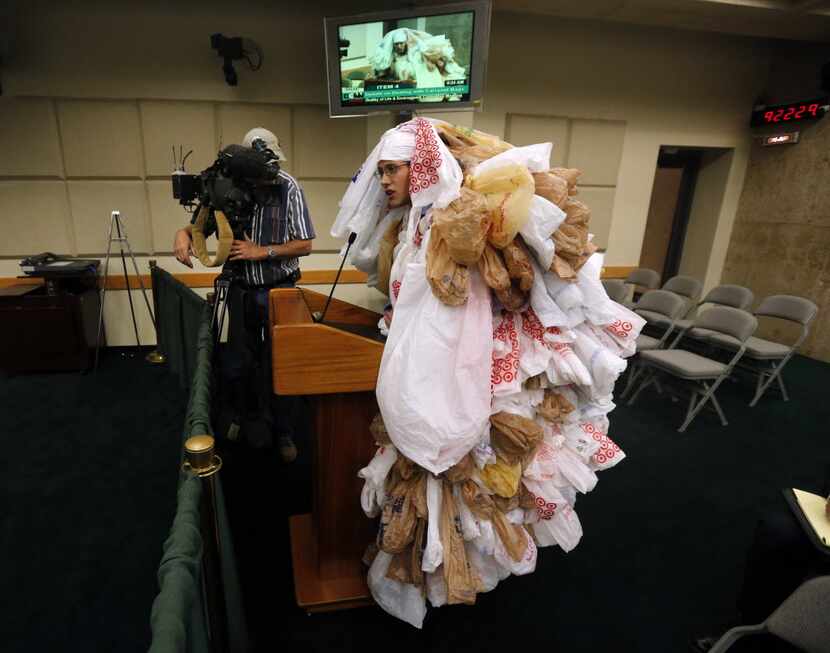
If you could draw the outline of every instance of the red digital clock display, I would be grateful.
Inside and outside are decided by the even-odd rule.
[[[781,105],[757,107],[753,112],[751,126],[768,125],[775,125],[813,120],[817,120],[823,117],[830,107],[826,98]]]

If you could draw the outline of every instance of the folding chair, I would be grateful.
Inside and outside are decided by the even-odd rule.
[[[711,648],[709,653],[724,653],[739,639],[747,635],[751,635],[768,633],[808,653],[827,653],[830,647],[830,576],[821,576],[807,580],[792,593],[763,623],[751,626],[738,626],[727,631]]]
[[[685,298],[687,302],[688,309],[684,317],[688,316],[696,305],[701,295],[703,283],[691,276],[679,275],[668,280],[662,287],[663,290],[672,292]]]
[[[623,280],[619,279],[603,279],[602,284],[606,292],[610,299],[618,303],[622,303],[627,299],[628,290]]]
[[[790,346],[752,336],[745,342],[746,350],[740,367],[757,375],[755,394],[749,405],[754,407],[771,384],[776,380],[784,401],[788,401],[788,394],[781,373],[784,367],[808,335],[810,324],[818,312],[816,304],[805,298],[788,295],[774,295],[764,299],[754,313],[756,317],[773,317],[800,324],[801,332],[795,343]],[[717,335],[708,335],[706,341],[730,350],[735,350],[738,345],[734,340]]]
[[[668,327],[660,338],[641,333],[636,340],[636,353],[658,349],[662,349],[673,330],[675,321],[685,313],[686,303],[683,298],[671,292],[664,290],[652,290],[643,294],[635,308],[635,312],[641,315],[659,316],[667,321]],[[619,397],[624,398],[631,389],[642,371],[635,357],[631,362],[629,377],[625,388]]]
[[[660,284],[660,275],[656,271],[645,268],[638,268],[629,273],[624,282],[632,287],[632,299],[628,301],[622,302],[627,308],[632,309],[636,303],[636,287],[643,287],[649,290],[657,289]]]
[[[639,363],[650,368],[650,373],[646,376],[629,401],[629,406],[633,404],[644,389],[657,381],[659,375],[669,376],[687,385],[690,391],[690,401],[685,419],[678,431],[682,433],[710,400],[724,427],[728,423],[714,393],[719,386],[731,373],[735,365],[739,361],[745,350],[745,342],[757,329],[757,319],[752,315],[742,310],[729,307],[715,306],[706,311],[695,320],[694,327],[704,329],[736,339],[740,346],[727,364],[692,352],[678,349],[644,351],[640,354]]]
[[[697,305],[695,309],[697,312],[703,306],[709,304],[732,307],[748,311],[754,300],[754,293],[749,289],[742,286],[730,284],[722,284],[710,290],[707,294]],[[704,332],[692,330],[694,319],[679,319],[675,325],[677,336],[670,348],[674,348],[683,336],[700,339],[706,336]]]

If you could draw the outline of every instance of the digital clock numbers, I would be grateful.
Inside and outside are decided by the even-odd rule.
[[[827,97],[807,101],[778,105],[759,106],[752,112],[751,126],[774,125],[809,121],[821,119],[830,108]]]

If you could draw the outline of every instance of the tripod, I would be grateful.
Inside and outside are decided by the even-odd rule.
[[[100,293],[100,307],[96,343],[96,350],[93,371],[97,371],[103,327],[103,319],[108,279],[107,274],[113,241],[118,243],[127,293],[136,340],[136,348],[141,346],[127,269],[125,254],[125,248],[131,259],[153,326],[156,326],[154,315],[148,299],[143,280],[139,272],[135,257],[131,249],[126,232],[121,220],[120,211],[114,210],[111,214],[111,220],[109,230],[107,251],[104,266],[102,287]]]

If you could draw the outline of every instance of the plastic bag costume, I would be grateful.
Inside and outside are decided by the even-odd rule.
[[[599,278],[603,262],[588,234],[589,208],[575,198],[577,169],[549,169],[551,143],[516,148],[487,134],[417,117],[386,133],[349,186],[331,234],[338,238],[358,233],[351,262],[369,275],[371,284],[388,293],[394,309],[376,389],[381,414],[371,430],[380,448],[360,474],[365,481],[361,504],[368,517],[379,516],[378,537],[367,581],[375,599],[387,612],[421,628],[427,605],[475,603],[477,593],[492,590],[501,579],[534,572],[539,547],[558,546],[567,552],[578,544],[583,529],[574,507],[578,495],[596,487],[598,472],[618,464],[625,455],[608,436],[613,387],[645,321],[607,297]],[[410,207],[385,211],[386,198],[374,172],[379,160],[410,160]]]

